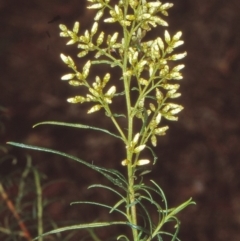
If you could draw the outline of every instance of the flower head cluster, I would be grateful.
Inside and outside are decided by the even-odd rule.
[[[87,113],[91,113],[104,108],[108,116],[114,116],[109,106],[112,102],[113,97],[121,95],[116,93],[116,88],[120,83],[124,83],[124,93],[120,96],[125,97],[127,110],[132,118],[142,120],[142,127],[139,133],[141,140],[141,146],[145,145],[149,139],[154,147],[158,144],[156,136],[166,135],[165,134],[169,126],[160,126],[162,117],[168,120],[175,121],[178,119],[177,114],[184,108],[173,101],[181,95],[178,91],[180,86],[177,82],[182,79],[182,75],[180,71],[184,68],[184,64],[174,64],[174,62],[180,60],[186,56],[186,52],[180,53],[173,53],[175,49],[184,43],[181,39],[182,33],[179,31],[171,37],[169,32],[165,30],[163,38],[159,37],[155,39],[147,41],[143,41],[144,36],[153,28],[160,26],[166,27],[169,24],[161,17],[169,15],[167,11],[174,5],[170,3],[161,3],[160,1],[134,0],[125,1],[121,0],[116,3],[111,5],[111,0],[87,0],[92,4],[87,8],[97,10],[94,20],[95,20],[90,30],[86,30],[82,35],[78,35],[80,24],[76,22],[71,31],[64,25],[60,25],[61,32],[59,36],[70,38],[67,44],[76,44],[80,50],[78,57],[86,57],[90,51],[95,53],[95,60],[87,60],[81,71],[78,70],[74,62],[70,56],[60,55],[63,61],[73,72],[62,76],[62,80],[67,80],[71,86],[85,86],[89,92],[86,96],[77,96],[69,98],[68,102],[73,103],[96,102],[93,106]],[[98,64],[121,68],[123,82],[110,80],[110,73],[106,73],[102,79],[97,75],[94,82],[88,80],[89,73],[91,65],[100,65]],[[105,14],[106,9],[110,15],[102,20],[107,23],[118,23],[122,29],[122,33],[116,32],[106,35],[104,31],[98,31],[100,20]],[[133,100],[131,93],[133,91],[138,91],[138,97]],[[125,144],[130,148],[130,140]],[[118,122],[114,121],[115,126]]]

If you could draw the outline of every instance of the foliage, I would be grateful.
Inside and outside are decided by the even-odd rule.
[[[45,229],[46,230],[58,227],[56,223],[52,219],[45,211],[51,205],[59,201],[56,196],[52,199],[43,194],[45,190],[51,188],[59,182],[57,179],[52,182],[46,182],[46,176],[38,170],[38,168],[34,165],[31,157],[27,155],[24,159],[25,164],[23,166],[23,160],[10,152],[10,148],[2,143],[0,143],[0,240],[20,241],[25,240],[31,241],[33,236],[42,235]],[[8,110],[0,106],[0,124],[1,128],[0,135],[1,136],[6,132],[4,120],[7,116]],[[63,235],[59,234],[57,235],[52,235],[48,238],[52,240],[59,240],[59,238],[64,241],[69,241],[74,234],[68,235]],[[38,239],[43,241],[43,238]]]
[[[110,214],[117,212],[122,215],[122,219],[114,221],[103,221],[81,224],[59,228],[44,234],[47,235],[68,230],[85,229],[90,229],[115,225],[125,225],[131,229],[132,237],[127,236],[127,234],[118,234],[118,239],[132,240],[136,241],[140,240],[149,241],[153,239],[163,240],[163,236],[169,236],[173,240],[179,240],[177,236],[180,223],[175,215],[189,205],[194,203],[191,199],[173,208],[169,208],[164,192],[156,182],[151,179],[151,185],[145,185],[142,176],[145,172],[137,172],[141,166],[146,166],[147,172],[149,163],[155,164],[156,158],[153,148],[157,146],[157,137],[165,135],[168,127],[161,124],[162,117],[170,121],[178,121],[177,114],[184,108],[174,101],[181,95],[178,91],[180,86],[178,82],[183,78],[180,70],[184,68],[184,64],[175,64],[175,61],[180,60],[186,56],[186,52],[174,54],[175,48],[183,44],[180,31],[171,37],[169,32],[165,30],[163,38],[159,37],[144,42],[144,37],[149,35],[149,32],[158,27],[164,28],[169,25],[161,16],[168,16],[168,10],[173,6],[172,2],[163,4],[159,1],[131,0],[112,1],[108,0],[87,0],[92,4],[87,8],[97,10],[92,27],[79,36],[80,23],[76,22],[71,31],[67,26],[60,24],[61,31],[60,36],[70,39],[66,45],[76,44],[80,51],[76,56],[87,59],[80,71],[73,58],[64,54],[60,55],[61,59],[72,71],[62,76],[62,80],[67,81],[70,85],[88,90],[86,95],[79,95],[66,99],[70,103],[77,104],[92,103],[91,108],[86,113],[90,114],[104,109],[106,115],[112,122],[116,128],[116,133],[97,127],[79,124],[56,122],[44,122],[36,125],[51,124],[101,131],[120,139],[126,150],[125,160],[118,160],[126,169],[126,176],[118,171],[96,166],[80,159],[62,152],[50,149],[11,142],[12,145],[48,152],[69,158],[89,167],[105,176],[115,187],[98,184],[90,186],[90,188],[106,189],[120,197],[116,204],[108,205],[97,202],[74,202],[73,204],[79,203],[93,205],[108,209]],[[120,26],[120,30],[107,35],[104,31],[99,31],[102,17],[104,23]],[[94,72],[92,68],[99,65],[106,66],[107,72],[101,77],[96,75],[94,81],[90,75]],[[119,113],[113,110],[112,105],[117,98],[121,98],[121,101],[125,103],[126,111]],[[121,71],[121,78],[112,77],[108,67],[117,68]],[[164,226],[170,222],[175,222],[175,228],[172,233],[165,231]],[[153,160],[141,158],[147,148],[153,153]],[[158,220],[152,220],[149,205],[153,205],[158,216]],[[119,118],[123,118],[125,122],[124,126],[120,124]],[[94,55],[94,59],[91,58],[91,51]]]

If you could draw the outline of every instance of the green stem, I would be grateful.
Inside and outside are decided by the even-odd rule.
[[[112,121],[117,129],[123,140],[125,144],[127,144],[127,140],[126,137],[118,123],[114,117],[111,111],[111,110],[107,104],[104,104],[103,102],[101,103],[104,107],[104,108]]]
[[[38,226],[38,234],[39,238],[38,240],[42,241],[43,239],[44,238],[40,236],[43,234],[43,227],[42,212],[43,214],[42,206],[43,208],[42,199],[42,191],[41,187],[39,174],[37,170],[34,167],[33,170],[34,176],[36,188],[37,200],[37,210]]]
[[[129,147],[133,137],[133,120],[131,103],[130,92],[130,85],[131,79],[130,77],[125,75],[126,72],[127,74],[128,58],[128,51],[130,44],[131,40],[131,36],[132,34],[128,32],[128,31],[125,25],[123,29],[125,44],[124,48],[123,61],[123,67],[122,69],[125,94],[127,112],[128,124],[128,145]],[[128,162],[129,162],[127,166],[128,178],[128,196],[129,204],[131,204],[135,202],[134,178],[134,168],[132,164],[132,156],[133,154],[131,149],[127,147],[126,155]],[[131,205],[130,208],[130,213],[128,209],[127,212],[129,215],[129,220],[130,220],[132,224],[137,226],[137,214],[136,205]],[[137,241],[138,239],[138,233],[137,229],[132,228],[133,241]],[[127,0],[124,7],[124,16],[126,16],[127,15],[129,2]]]

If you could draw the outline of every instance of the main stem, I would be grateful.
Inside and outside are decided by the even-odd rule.
[[[128,49],[130,45],[131,39],[127,30],[126,27],[123,27],[124,39],[125,47],[124,45],[123,65],[123,76],[125,95],[127,112],[128,128],[128,134],[127,136],[128,140],[127,147],[128,145],[129,147],[133,137],[133,120],[131,103],[130,92],[131,94],[130,88],[130,84],[131,78],[128,76],[124,75],[127,71],[128,61]],[[128,206],[126,212],[127,210],[128,217],[132,225],[137,225],[137,216],[136,207],[134,203],[135,201],[134,180],[134,173],[132,159],[133,154],[131,148],[127,148],[126,155],[128,162],[127,168],[128,176],[128,198],[130,207],[130,211]],[[137,229],[133,228],[132,229],[133,240],[136,241],[138,240],[138,233]],[[125,5],[124,12],[125,10],[125,17],[128,10],[128,1]]]

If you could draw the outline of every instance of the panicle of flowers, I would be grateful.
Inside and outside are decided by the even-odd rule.
[[[138,96],[136,102],[132,101],[131,114],[133,118],[141,119],[144,127],[141,131],[141,145],[145,145],[149,139],[154,147],[157,145],[157,136],[165,135],[169,126],[161,126],[161,121],[162,117],[168,120],[173,121],[178,120],[177,114],[184,108],[173,101],[182,95],[179,90],[180,85],[177,82],[183,78],[181,72],[184,67],[184,64],[175,64],[174,62],[182,59],[186,56],[186,52],[178,53],[173,53],[175,49],[182,45],[184,41],[180,39],[182,35],[180,30],[172,36],[166,29],[163,37],[158,37],[152,40],[143,41],[146,34],[153,28],[160,26],[166,27],[168,24],[161,16],[168,16],[168,10],[174,5],[171,3],[162,3],[159,1],[153,1],[141,0],[141,3],[136,0],[125,1],[121,0],[116,3],[106,0],[87,0],[91,3],[89,9],[97,10],[92,27],[81,35],[78,35],[80,25],[77,21],[70,31],[65,25],[60,25],[61,32],[59,36],[71,38],[67,43],[67,45],[76,43],[80,51],[77,56],[81,58],[86,56],[90,52],[95,52],[95,60],[88,60],[83,67],[82,72],[78,71],[73,59],[69,56],[61,55],[63,61],[73,72],[62,76],[62,80],[67,80],[71,86],[86,86],[89,92],[86,96],[75,96],[68,99],[68,102],[73,103],[96,102],[88,112],[91,113],[101,109],[110,110],[109,106],[112,102],[113,97],[117,96],[116,92],[117,80],[110,80],[110,72],[104,75],[103,80],[98,76],[95,77],[95,81],[91,84],[88,78],[91,65],[104,64],[113,67],[119,67],[122,71],[122,79],[127,79],[129,84],[133,90],[137,90]],[[123,36],[118,32],[106,35],[105,31],[98,31],[100,20],[107,9],[110,16],[102,20],[107,23],[119,23],[123,30]],[[109,85],[106,92],[104,88]],[[130,143],[127,148],[132,148]]]

